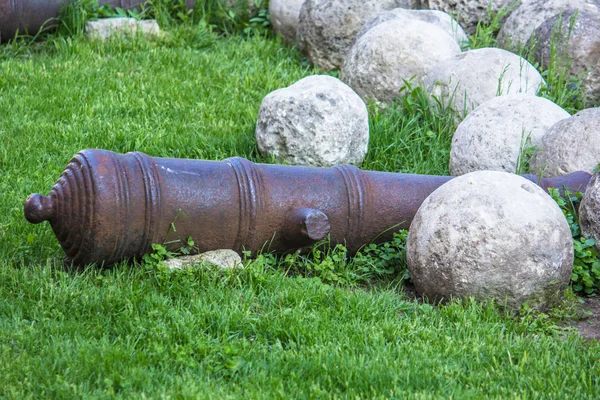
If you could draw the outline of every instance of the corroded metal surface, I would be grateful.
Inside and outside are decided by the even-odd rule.
[[[157,158],[140,153],[117,154],[107,150],[85,150],[75,155],[47,197],[36,194],[29,196],[25,204],[25,216],[30,223],[49,221],[67,256],[76,264],[99,262],[110,263],[142,255],[150,251],[152,243],[169,243],[171,250],[179,247],[191,236],[201,251],[229,248],[239,252],[245,249],[255,251],[265,248],[279,253],[309,245],[330,235],[331,243],[345,243],[352,253],[368,242],[390,240],[394,231],[408,228],[419,206],[435,189],[452,178],[446,177],[363,171],[347,164],[326,168],[255,164],[243,158],[235,157],[220,162],[212,161]],[[584,191],[591,176],[583,171],[563,177],[544,179],[539,182],[541,187],[566,187],[574,191]],[[537,176],[525,175],[528,180],[538,183]]]
[[[54,29],[57,23],[56,19],[62,6],[68,2],[68,0],[0,0],[0,41],[3,42],[13,39],[16,33],[23,34],[35,35],[42,29],[45,31]],[[99,0],[99,5],[110,4],[113,8],[133,9],[144,4],[147,0]],[[193,8],[195,4],[195,0],[186,0],[186,4],[189,9]]]

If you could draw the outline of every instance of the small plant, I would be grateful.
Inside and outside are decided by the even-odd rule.
[[[580,192],[573,194],[566,190],[563,197],[557,188],[550,188],[549,192],[551,196],[558,204],[566,218],[571,230],[575,255],[574,260],[574,267],[571,279],[572,288],[577,293],[589,295],[593,295],[597,294],[600,287],[600,259],[594,247],[595,243],[594,239],[588,239],[582,236],[577,212],[578,206],[583,196]]]
[[[144,255],[142,258],[142,264],[146,270],[155,270],[164,267],[164,261],[182,255],[189,255],[197,251],[192,237],[188,237],[185,244],[181,246],[178,250],[174,252],[167,249],[166,244],[152,244],[152,252]]]
[[[249,34],[256,32],[261,33],[267,33],[271,26],[269,12],[268,8],[262,8],[262,0],[256,0],[255,4],[258,9],[257,15],[249,19],[248,26],[244,29],[244,33]]]
[[[531,144],[530,134],[526,133],[524,129],[523,129],[521,137],[521,143],[518,157],[516,167],[516,174],[525,174],[529,171],[530,167],[530,161],[536,149],[536,147]]]
[[[471,49],[475,49],[487,47],[495,47],[497,43],[496,37],[502,25],[503,20],[519,5],[519,2],[515,2],[507,7],[502,7],[498,12],[494,12],[492,8],[492,1],[489,3],[487,19],[478,22],[475,33],[469,37],[469,46]]]
[[[317,278],[326,283],[334,283],[352,286],[358,284],[369,283],[373,280],[385,278],[392,279],[399,277],[403,280],[408,278],[405,257],[405,247],[407,235],[407,230],[394,233],[392,241],[379,244],[371,243],[362,247],[353,257],[350,256],[347,247],[341,244],[331,247],[329,240],[325,240],[316,244],[307,255],[301,255],[297,253],[286,255],[281,261],[282,266],[303,276]]]
[[[144,255],[142,259],[142,263],[145,269],[150,270],[154,270],[164,265],[163,262],[168,259],[175,257],[176,253],[168,251],[164,245],[160,244],[152,244],[152,248],[153,252]]]
[[[264,0],[254,0],[252,8],[247,0],[207,0],[195,6],[196,13],[200,20],[205,20],[209,24],[225,35],[230,35],[238,33],[243,33],[248,35],[261,34],[268,34],[272,31],[270,29],[270,18],[268,10],[268,2]]]

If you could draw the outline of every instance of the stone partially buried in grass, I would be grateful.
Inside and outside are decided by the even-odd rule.
[[[323,75],[306,77],[287,88],[277,90],[266,96],[261,103],[256,128],[256,138],[259,150],[263,156],[273,157],[279,162],[295,165],[328,166],[345,163],[361,164],[368,150],[369,132],[368,114],[366,106],[359,96],[349,87],[336,78]]]
[[[441,186],[426,199],[417,212],[410,227],[407,244],[407,259],[409,272],[418,293],[432,300],[473,297],[482,300],[494,300],[512,310],[518,310],[523,302],[527,302],[531,307],[543,309],[550,305],[568,285],[572,272],[574,255],[570,228],[560,208],[544,190],[522,177],[504,172],[490,171],[478,171],[456,178]]]
[[[533,155],[530,169],[532,173],[541,173],[545,176],[561,176],[577,171],[585,171],[592,173],[600,161],[600,107],[582,110],[569,118],[560,121],[550,127],[542,139],[541,144]]]
[[[569,118],[570,114],[551,101],[540,97],[524,94],[511,95],[496,97],[482,104],[472,112],[461,122],[453,136],[450,158],[450,173],[456,176],[479,170],[491,170],[517,173],[526,164],[530,149],[541,144],[542,138],[549,127],[562,119]]]
[[[225,249],[216,250],[205,252],[200,254],[176,257],[164,261],[165,266],[170,269],[183,269],[195,265],[206,264],[218,267],[223,269],[242,268],[243,264],[240,255],[233,250]]]
[[[461,51],[454,38],[442,29],[432,24],[418,20],[396,18],[377,25],[369,30],[355,42],[348,54],[341,71],[341,79],[349,85],[365,100],[371,99],[381,103],[390,102],[398,97],[400,89],[405,86],[405,81],[410,81],[413,77],[420,78],[441,62],[449,59]]]
[[[370,19],[382,12],[399,7],[408,8],[413,4],[413,0],[306,0],[301,7],[297,32],[298,47],[311,63],[325,70],[340,68],[353,41],[355,36],[364,24]]]
[[[87,36],[93,39],[107,40],[115,36],[119,36],[130,35],[134,36],[138,34],[151,39],[160,35],[160,28],[156,20],[141,20],[139,21],[134,18],[108,18],[95,21],[87,21],[85,29]]]
[[[456,55],[433,68],[424,79],[425,87],[444,104],[451,106],[457,111],[466,115],[475,108],[486,101],[498,96],[519,93],[537,94],[544,82],[539,72],[528,62],[524,58],[505,50],[494,48],[483,48],[464,52]]]

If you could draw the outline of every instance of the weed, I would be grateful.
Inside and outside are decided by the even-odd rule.
[[[469,49],[475,49],[493,47],[497,46],[497,35],[502,25],[503,20],[520,4],[517,0],[508,6],[502,7],[498,12],[494,12],[492,6],[492,2],[490,2],[488,8],[487,19],[478,22],[475,33],[469,37]]]
[[[532,145],[531,142],[530,134],[523,129],[521,135],[521,145],[520,143],[519,153],[516,165],[516,174],[525,174],[529,172],[530,168],[530,161],[533,156],[537,146]]]
[[[551,196],[557,203],[565,216],[570,227],[573,238],[573,243],[575,256],[574,261],[574,267],[571,279],[573,290],[577,293],[589,295],[593,295],[597,294],[600,287],[600,259],[594,247],[595,243],[594,239],[588,239],[582,236],[577,212],[579,204],[584,194],[578,192],[573,194],[566,190],[562,197],[559,190],[555,188],[550,188],[549,192]]]
[[[196,5],[196,12],[199,18],[205,20],[219,31],[226,35],[230,35],[238,33],[252,34],[271,35],[270,24],[270,19],[268,9],[268,1],[262,0],[254,0],[252,7],[247,0],[208,0]]]
[[[377,280],[392,280],[397,279],[401,281],[408,278],[405,257],[406,231],[394,233],[392,241],[379,244],[371,243],[360,248],[354,256],[350,256],[349,251],[343,244],[331,245],[329,239],[323,240],[311,247],[307,254],[297,252],[278,257],[263,255],[259,262],[272,266],[276,265],[288,274],[302,276],[308,278],[315,278],[324,283],[346,286],[355,286],[361,284],[370,284]]]
[[[403,96],[385,109],[381,109],[373,105],[370,110],[370,136],[369,151],[363,165],[365,169],[400,172],[406,172],[437,175],[447,175],[451,141],[459,120],[458,113],[451,108],[443,106],[441,102],[429,95],[423,87],[414,85],[407,81],[402,91]]]

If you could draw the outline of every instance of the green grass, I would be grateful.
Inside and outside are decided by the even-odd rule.
[[[93,44],[80,37],[60,37],[30,46],[14,44],[0,48],[0,226],[0,398],[78,398],[82,397],[163,398],[484,398],[597,398],[600,391],[600,346],[558,328],[552,318],[544,315],[506,315],[492,305],[456,302],[443,306],[422,305],[403,294],[401,279],[383,279],[370,286],[352,278],[340,284],[328,284],[322,275],[307,267],[314,259],[298,259],[293,271],[282,267],[285,262],[264,254],[241,271],[216,271],[201,266],[177,273],[125,263],[106,271],[91,267],[77,272],[62,267],[62,254],[48,224],[30,225],[23,218],[23,201],[32,192],[47,193],[73,154],[83,148],[98,147],[120,152],[141,151],[154,156],[218,159],[239,155],[261,162],[254,139],[254,128],[260,102],[267,93],[313,73],[300,56],[277,41],[260,36],[217,38],[206,26],[170,28],[171,35],[157,43],[136,39]],[[436,111],[419,89],[386,111],[371,110],[371,145],[364,168],[393,171],[445,174],[454,116]]]

